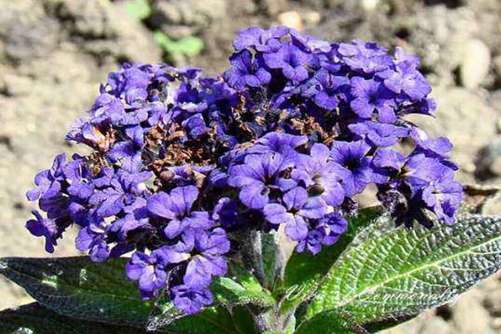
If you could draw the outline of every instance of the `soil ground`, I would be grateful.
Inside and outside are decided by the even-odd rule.
[[[127,1],[87,0],[0,0],[0,209],[0,256],[40,256],[43,248],[42,241],[31,237],[23,227],[31,209],[24,197],[25,191],[31,187],[33,175],[50,164],[52,158],[57,152],[77,150],[64,142],[64,134],[73,120],[89,108],[98,90],[98,84],[106,79],[106,74],[125,61],[160,62],[165,55],[153,39],[153,31],[162,31],[173,39],[196,35],[204,41],[204,50],[198,55],[191,57],[176,54],[168,57],[175,65],[192,64],[215,74],[225,68],[235,31],[251,25],[267,26],[278,23],[286,24],[328,40],[349,40],[355,38],[378,41],[389,47],[401,46],[422,56],[424,70],[434,87],[434,95],[440,106],[436,120],[415,119],[434,135],[446,135],[455,143],[454,158],[461,166],[460,179],[466,183],[501,184],[501,37],[501,1],[495,0],[205,0],[152,0],[153,14],[144,21],[135,20],[127,10]],[[392,330],[391,333],[465,333],[478,334],[501,333],[501,278],[497,275],[452,303]],[[0,309],[21,304],[29,299],[21,290],[0,279]],[[56,256],[75,254],[71,239],[68,235],[57,251]],[[501,205],[494,200],[486,209],[488,213],[499,214]]]

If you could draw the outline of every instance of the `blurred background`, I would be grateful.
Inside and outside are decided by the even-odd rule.
[[[501,185],[501,0],[144,0],[0,0],[0,256],[42,256],[43,242],[30,236],[23,224],[29,218],[31,209],[24,196],[38,170],[49,167],[56,152],[77,150],[64,142],[64,134],[74,119],[89,109],[98,91],[99,83],[105,81],[107,73],[123,62],[166,62],[180,66],[188,64],[204,68],[211,75],[225,69],[235,31],[252,25],[267,26],[274,24],[283,24],[325,39],[338,41],[356,38],[377,41],[388,47],[400,46],[422,57],[423,70],[434,87],[433,95],[440,105],[436,119],[414,119],[435,135],[447,135],[455,145],[454,158],[461,166],[460,178],[462,182]],[[501,333],[501,276],[497,275],[450,304],[385,333],[429,333],[436,334],[457,333],[486,334]],[[20,290],[0,278],[0,309],[21,304],[29,300]],[[74,255],[72,237],[67,234],[55,256]],[[484,208],[485,213],[500,214],[500,200],[493,199]]]

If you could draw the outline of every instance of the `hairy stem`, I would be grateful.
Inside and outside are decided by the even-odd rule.
[[[269,310],[264,311],[254,310],[250,310],[253,314],[255,324],[257,329],[259,333],[265,333],[269,334],[273,333],[282,334],[289,333],[290,329],[291,321],[293,317],[293,313],[284,314],[280,314],[278,306],[277,306]]]
[[[264,265],[262,253],[262,239],[260,231],[253,230],[248,230],[242,232],[242,246],[241,253],[243,258],[243,262],[246,269],[252,272],[263,286],[266,286],[266,277],[264,269]]]
[[[291,255],[296,244],[288,239],[284,232],[282,227],[276,231],[265,234],[259,231],[250,229],[239,232],[238,238],[241,246],[240,253],[242,257],[241,259],[246,270],[251,271],[263,287],[272,291],[277,280],[283,278],[285,271],[285,267]],[[290,333],[290,325],[294,326],[292,319],[294,319],[294,309],[285,314],[280,313],[280,302],[270,309],[263,309],[258,307],[248,306],[252,314],[256,328],[259,333],[274,334]]]
[[[285,235],[284,225],[281,225],[278,230],[276,236],[276,245],[277,249],[276,254],[276,272],[279,278],[282,280],[284,279],[286,266],[289,260],[293,253],[297,243],[293,241]]]

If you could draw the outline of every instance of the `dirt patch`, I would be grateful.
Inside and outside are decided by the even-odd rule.
[[[423,69],[434,86],[434,95],[440,106],[437,120],[416,119],[434,134],[446,134],[456,145],[454,156],[461,166],[461,181],[501,184],[501,41],[501,2],[497,0],[366,0],[362,1],[318,0],[187,0],[151,1],[151,14],[141,22],[127,13],[127,1],[83,0],[20,0],[3,2],[0,14],[0,153],[0,240],[0,256],[40,256],[43,248],[42,241],[29,236],[23,227],[30,210],[23,193],[31,186],[33,176],[39,169],[47,167],[57,152],[75,150],[64,143],[64,135],[71,122],[88,109],[107,73],[123,61],[158,62],[162,61],[162,50],[154,40],[154,33],[159,31],[175,41],[193,35],[203,40],[204,50],[196,56],[179,55],[167,58],[179,66],[189,64],[201,67],[213,74],[225,69],[234,35],[238,30],[251,25],[268,26],[279,23],[288,23],[320,37],[331,40],[348,40],[356,38],[378,41],[389,47],[402,46],[422,57]],[[391,331],[391,333],[493,333],[501,331],[500,278],[492,278],[449,306],[430,312],[411,322]],[[0,280],[1,308],[18,305],[28,298],[18,289]],[[75,254],[71,238],[67,236],[55,256]],[[500,201],[489,204],[489,213],[500,213]]]

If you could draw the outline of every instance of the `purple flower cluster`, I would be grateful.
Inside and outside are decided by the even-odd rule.
[[[235,230],[252,229],[264,231],[277,230],[281,224],[286,235],[297,244],[296,251],[320,252],[323,246],[333,245],[347,229],[346,217],[356,211],[356,197],[370,185],[376,185],[378,198],[400,224],[411,226],[416,221],[426,226],[431,225],[430,212],[441,222],[452,224],[462,199],[462,186],[453,179],[457,167],[447,157],[453,145],[445,138],[432,139],[405,118],[408,113],[432,115],[436,105],[428,96],[431,88],[418,69],[418,59],[397,49],[393,55],[375,43],[327,43],[282,26],[268,29],[250,28],[242,31],[235,41],[229,69],[219,77],[211,78],[192,68],[178,69],[165,65],[124,65],[120,71],[110,74],[86,119],[78,120],[67,135],[67,140],[89,146],[93,153],[67,160],[64,155],[57,156],[51,169],[40,172],[35,179],[36,188],[27,194],[30,201],[38,200],[43,216],[38,212],[26,225],[32,234],[45,238],[47,251],[51,252],[67,228],[74,223],[80,226],[76,247],[98,262],[133,252],[126,269],[127,277],[137,282],[143,298],[150,299],[167,292],[178,309],[191,314],[212,303],[211,283],[214,277],[227,274],[227,255],[238,250],[238,240],[228,240]]]

